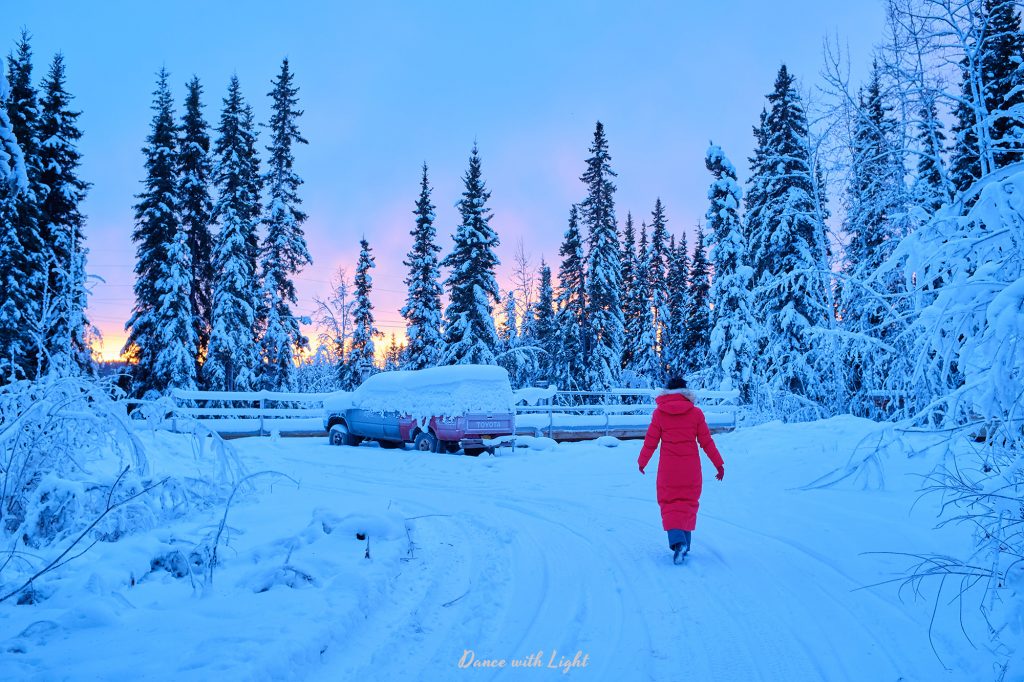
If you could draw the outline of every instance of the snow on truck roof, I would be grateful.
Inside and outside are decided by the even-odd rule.
[[[499,413],[514,412],[514,400],[508,373],[504,368],[496,366],[474,365],[456,365],[416,370],[383,372],[371,376],[350,394],[350,403],[345,405],[377,412],[398,412],[422,419],[434,416],[456,416],[476,412]]]

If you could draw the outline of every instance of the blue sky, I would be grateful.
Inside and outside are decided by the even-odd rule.
[[[706,210],[707,175],[702,158],[710,139],[721,145],[744,177],[754,124],[780,64],[786,63],[808,93],[818,80],[824,37],[835,34],[849,49],[856,71],[863,73],[885,28],[882,2],[821,0],[704,2],[198,2],[33,2],[5,8],[6,39],[11,50],[22,26],[32,32],[37,76],[43,74],[55,50],[65,53],[69,86],[82,113],[83,177],[94,184],[85,207],[91,271],[106,280],[95,287],[89,315],[106,335],[105,355],[117,354],[132,302],[132,206],[143,172],[141,149],[147,131],[156,70],[168,68],[180,105],[186,81],[196,73],[206,88],[207,119],[215,124],[229,77],[236,73],[259,121],[267,120],[269,84],[287,55],[300,88],[303,133],[311,143],[297,152],[297,169],[306,182],[301,192],[309,218],[306,229],[314,262],[298,279],[301,312],[311,313],[314,296],[326,296],[333,273],[342,265],[353,272],[360,236],[367,235],[377,259],[374,300],[381,329],[400,330],[405,255],[422,161],[429,163],[442,248],[448,251],[466,159],[475,138],[479,145],[501,247],[501,284],[506,284],[519,239],[537,266],[542,255],[554,265],[570,205],[582,198],[581,174],[596,119],[605,123],[618,182],[617,209],[621,223],[629,210],[638,221],[648,217],[657,196],[665,203],[672,233],[691,232]]]

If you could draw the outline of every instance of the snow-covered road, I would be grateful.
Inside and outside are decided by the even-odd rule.
[[[683,567],[673,565],[660,522],[653,467],[643,476],[636,470],[638,440],[609,447],[590,441],[479,457],[329,446],[323,438],[254,438],[232,441],[248,472],[283,472],[299,484],[272,474],[256,476],[257,487],[226,510],[223,501],[196,507],[168,525],[145,527],[115,543],[102,543],[39,582],[39,604],[0,607],[0,679],[182,680],[509,680],[530,679],[772,681],[989,680],[984,661],[960,633],[956,609],[944,608],[930,642],[933,589],[901,602],[895,585],[868,586],[903,575],[907,558],[867,552],[950,552],[969,539],[958,529],[933,530],[937,499],[917,500],[921,478],[938,460],[879,453],[878,463],[828,489],[805,489],[808,483],[877,449],[882,426],[845,416],[813,424],[769,424],[715,437],[727,463],[724,483],[707,476],[693,551]],[[143,433],[155,473],[203,477],[211,464],[185,435]],[[226,517],[215,570],[191,562]]]
[[[312,507],[333,499],[333,512],[344,514],[347,498],[373,498],[408,517],[415,551],[366,619],[327,647],[320,664],[309,671],[312,679],[530,679],[565,673],[590,680],[927,680],[960,678],[942,668],[927,640],[928,603],[900,603],[893,586],[858,589],[887,578],[899,563],[863,551],[931,549],[921,521],[908,516],[911,484],[897,480],[884,491],[797,489],[846,460],[850,447],[870,432],[871,426],[856,420],[833,420],[825,424],[796,427],[771,426],[717,437],[727,463],[727,478],[721,485],[708,475],[693,552],[684,566],[672,566],[655,502],[654,476],[636,472],[637,441],[610,448],[589,443],[561,445],[556,450],[479,458],[390,451],[369,447],[339,448],[306,439],[242,442],[241,449],[251,466],[270,466],[298,478]],[[459,665],[503,661],[504,668]]]

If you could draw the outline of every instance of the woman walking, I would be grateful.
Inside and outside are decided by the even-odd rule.
[[[697,443],[701,446],[718,471],[716,477],[720,482],[724,477],[724,463],[711,435],[702,411],[694,405],[694,395],[686,389],[686,381],[675,376],[667,382],[665,389],[656,399],[657,404],[638,459],[639,471],[643,473],[660,441],[660,458],[657,475],[657,497],[661,510],[663,527],[667,532],[674,563],[680,563],[690,549],[692,532],[695,528],[702,485],[701,465]]]

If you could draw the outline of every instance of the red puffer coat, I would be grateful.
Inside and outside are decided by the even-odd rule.
[[[703,413],[682,391],[671,391],[657,397],[657,407],[653,414],[638,461],[641,472],[646,467],[660,441],[660,459],[657,475],[657,495],[662,515],[664,529],[694,530],[702,486],[702,476],[698,442],[719,471],[725,467],[722,458],[712,438]]]

